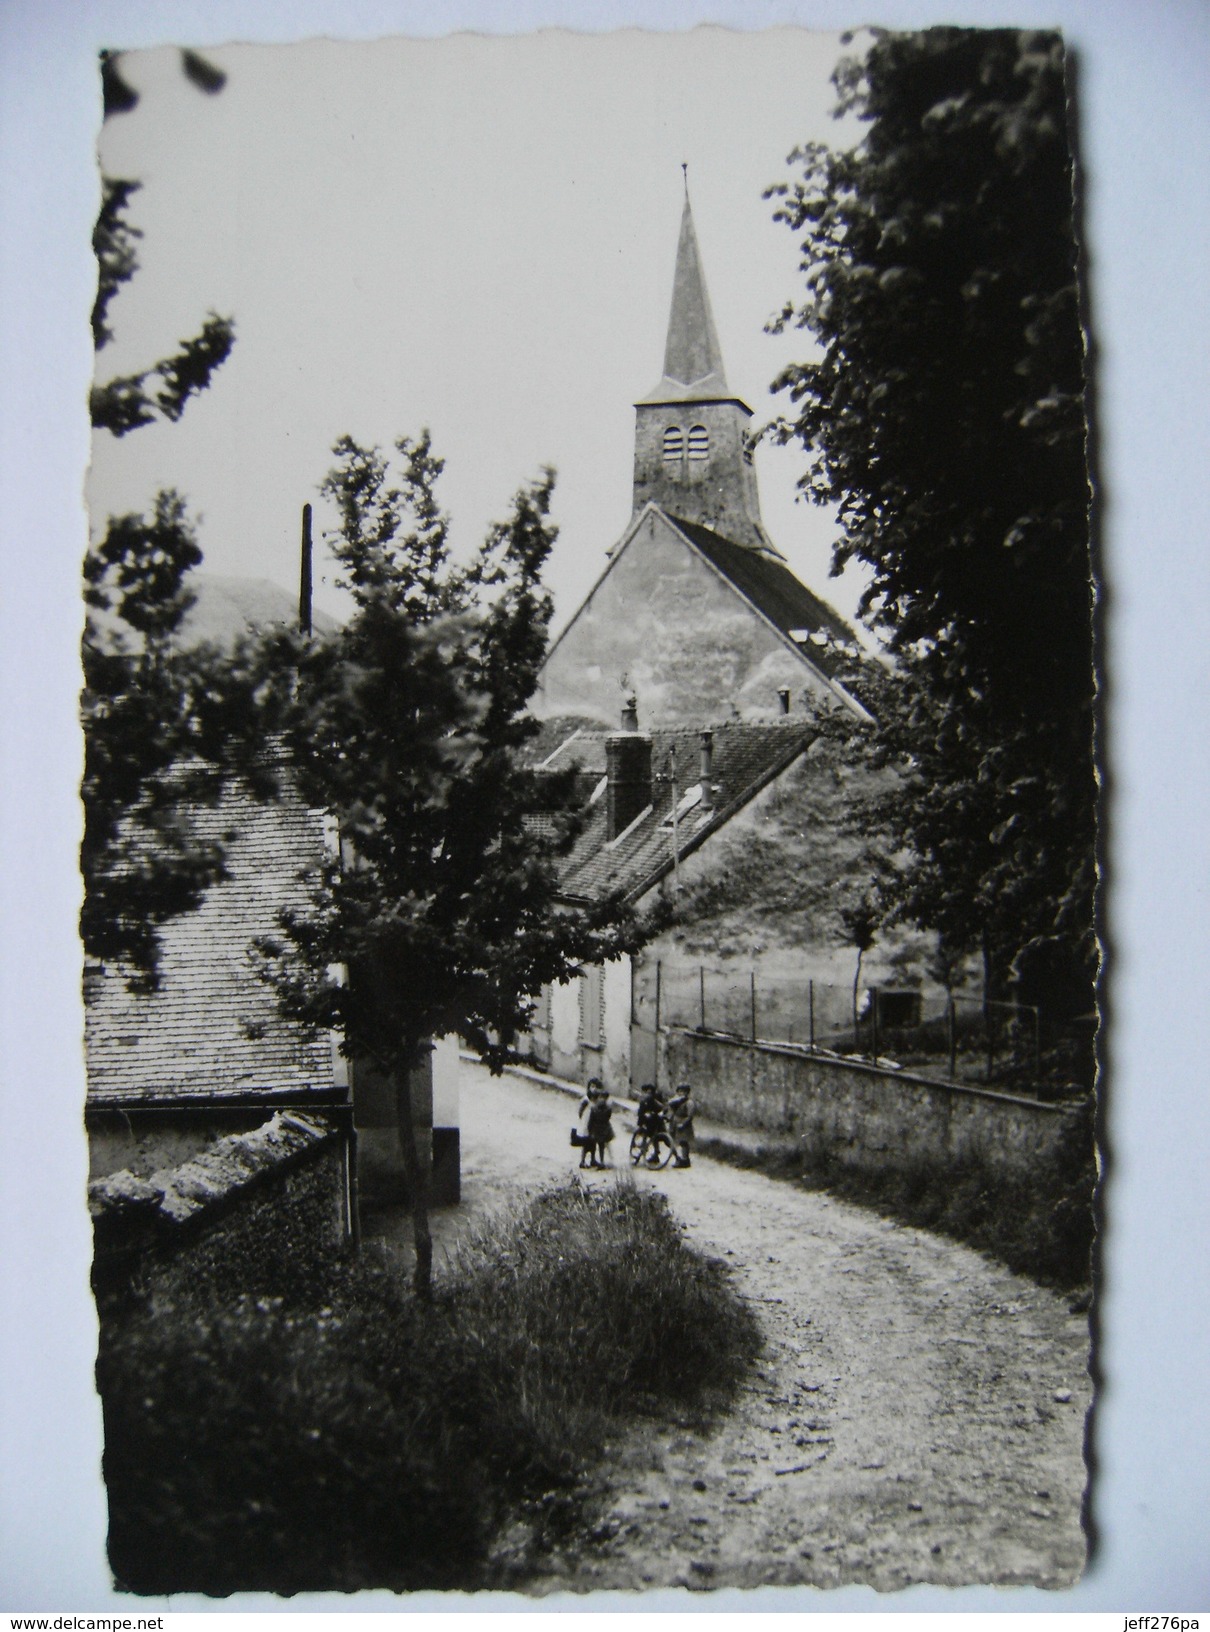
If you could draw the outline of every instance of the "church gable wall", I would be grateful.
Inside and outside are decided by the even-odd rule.
[[[576,713],[614,724],[628,691],[637,696],[640,721],[665,725],[710,723],[729,718],[767,718],[778,711],[777,689],[789,686],[794,709],[802,708],[805,693],[831,698],[825,685],[767,623],[665,520],[652,513],[617,557],[547,660],[534,709],[543,717]]]

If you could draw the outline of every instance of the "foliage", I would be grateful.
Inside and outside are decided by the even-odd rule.
[[[80,923],[88,955],[126,964],[131,985],[146,990],[157,984],[158,926],[197,905],[205,889],[223,874],[223,845],[198,838],[186,813],[187,804],[216,803],[226,773],[237,768],[257,791],[269,792],[273,782],[259,762],[257,722],[265,687],[246,648],[223,658],[209,650],[179,651],[173,643],[192,600],[184,579],[201,554],[180,495],[170,491],[158,494],[152,515],[111,516],[104,540],[90,550],[85,563],[87,622],[82,648],[85,761],[81,792],[84,812],[81,864],[87,885]]]
[[[800,485],[815,501],[836,503],[842,527],[834,568],[855,557],[871,570],[863,607],[901,658],[904,693],[880,719],[913,775],[914,796],[904,801],[899,829],[923,865],[901,908],[967,945],[983,943],[999,980],[1037,948],[1061,946],[1082,975],[1085,1007],[1095,960],[1092,926],[1094,819],[1092,631],[1084,383],[1062,41],[1055,35],[941,28],[910,34],[875,33],[868,52],[837,67],[838,111],[864,122],[863,139],[847,150],[814,145],[790,155],[799,179],[776,189],[776,217],[801,237],[806,297],[786,306],[774,327],[805,327],[819,344],[815,359],[787,368],[775,383],[794,405],[779,434],[805,447],[811,458]],[[855,686],[880,684],[869,664]]]
[[[312,910],[282,916],[282,934],[261,939],[263,970],[290,1018],[339,1030],[349,1056],[373,1063],[393,1086],[416,1216],[418,1286],[428,1279],[423,1180],[411,1144],[408,1079],[434,1037],[457,1032],[497,1068],[533,1015],[533,998],[544,984],[636,944],[638,926],[617,903],[577,912],[558,903],[558,863],[578,833],[574,771],[554,779],[526,766],[520,752],[538,727],[524,714],[544,655],[552,603],[540,579],[555,533],[548,520],[553,474],[525,487],[467,567],[455,566],[449,554],[448,523],[433,490],[441,469],[426,436],[397,443],[403,473],[395,477],[390,459],[343,437],[323,490],[335,502],[341,523],[331,543],[356,609],[344,628],[310,641],[281,635],[297,666],[297,686],[285,736],[302,798],[334,817],[343,845],[314,881]]]
[[[197,905],[207,887],[223,874],[223,844],[198,838],[187,815],[187,804],[218,799],[223,769],[238,765],[258,779],[250,746],[255,736],[253,705],[259,690],[249,653],[177,652],[173,645],[192,600],[186,576],[201,560],[194,524],[175,490],[158,492],[148,513],[109,517],[104,536],[88,546],[84,564],[86,619],[82,645],[85,764],[82,791],[86,827],[80,857],[86,888],[80,928],[88,956],[125,963],[132,986],[148,990],[158,982],[158,926]],[[137,373],[94,386],[90,401],[93,427],[120,437],[160,417],[177,422],[191,397],[204,390],[232,347],[234,324],[211,313],[197,336],[181,342],[181,351]],[[101,209],[92,240],[98,263],[98,290],[91,321],[98,354],[113,340],[110,305],[138,269],[136,240],[142,235],[127,214],[139,181],[103,176]],[[101,63],[106,117],[133,109],[139,98],[121,77],[118,55],[105,52]],[[187,52],[182,67],[192,82],[213,93],[224,82],[221,73]]]
[[[180,342],[181,351],[134,374],[116,377],[93,388],[90,400],[92,425],[120,437],[161,417],[177,422],[191,397],[208,387],[212,374],[227,359],[234,341],[234,321],[210,312],[198,334]],[[143,234],[128,220],[129,205],[142,184],[134,179],[103,176],[102,204],[92,239],[98,263],[98,291],[92,314],[94,344],[98,353],[114,338],[108,319],[110,303],[138,269],[136,241]],[[139,98],[122,77],[119,53],[103,52],[101,66],[105,118],[133,110]],[[181,53],[182,71],[197,88],[214,95],[225,83],[225,76],[193,52]]]
[[[583,1465],[600,1454],[605,1438],[643,1411],[705,1410],[733,1391],[760,1342],[752,1316],[730,1289],[722,1269],[687,1250],[661,1196],[624,1186],[591,1196],[573,1187],[545,1194],[468,1245],[429,1306],[409,1297],[394,1269],[364,1261],[271,1290],[229,1286],[218,1305],[160,1306],[103,1322],[98,1377],[105,1413],[111,1561],[123,1587],[141,1592],[463,1587],[491,1584],[485,1566],[492,1534],[506,1513],[527,1502],[536,1527],[574,1524]]]
[[[1067,1292],[1088,1287],[1091,1279],[1095,1223],[1094,1201],[1097,1181],[1089,1101],[1082,1110],[1068,1122],[1064,1148],[1055,1172],[1045,1180],[1028,1181],[1000,1171],[994,1164],[975,1157],[940,1164],[922,1159],[889,1167],[883,1159],[861,1166],[822,1151],[773,1145],[747,1146],[721,1139],[698,1138],[702,1153],[737,1167],[756,1169],[771,1177],[792,1181],[874,1210],[901,1223],[941,1233],[983,1251],[1016,1272]]]

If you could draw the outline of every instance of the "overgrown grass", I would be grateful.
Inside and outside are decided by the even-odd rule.
[[[105,1412],[111,1562],[122,1586],[140,1592],[458,1587],[481,1585],[492,1536],[522,1501],[571,1523],[578,1480],[609,1434],[638,1413],[706,1413],[726,1400],[760,1345],[755,1321],[729,1287],[724,1267],[689,1250],[660,1195],[621,1185],[586,1195],[575,1185],[545,1194],[465,1247],[431,1306],[417,1304],[396,1270],[368,1261],[298,1278],[275,1294],[237,1290],[220,1300],[103,1313],[98,1376]]]
[[[855,1168],[823,1155],[780,1145],[747,1149],[720,1139],[699,1136],[698,1147],[703,1153],[736,1166],[755,1169],[863,1205],[897,1221],[950,1236],[989,1254],[1013,1270],[1067,1293],[1089,1287],[1094,1233],[1095,1170],[1090,1127],[1079,1121],[1073,1127],[1063,1166],[1064,1176],[1047,1186],[1011,1179],[975,1159],[941,1168],[922,1163],[895,1169]]]

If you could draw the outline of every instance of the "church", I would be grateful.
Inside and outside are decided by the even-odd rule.
[[[707,908],[716,956],[745,958],[753,949],[737,931],[741,920],[760,919],[796,966],[809,945],[827,979],[838,979],[836,907],[850,888],[866,884],[869,857],[836,816],[855,791],[835,743],[821,740],[820,717],[837,711],[854,727],[873,722],[839,678],[859,651],[852,629],[793,574],[762,523],[748,407],[728,386],[687,194],[680,229],[662,377],[636,404],[632,519],[596,582],[549,652],[532,709],[542,723],[530,759],[539,772],[578,767],[585,804],[585,826],[560,874],[563,899],[581,907],[614,895],[643,907],[661,893],[682,925],[700,916],[695,903],[726,897],[724,913]],[[599,1076],[613,1092],[629,1092],[658,1071],[659,998],[654,1023],[644,1022],[652,987],[687,975],[685,937],[675,929],[656,938],[639,957],[584,970],[575,981],[543,991],[525,1047],[537,1067],[576,1081]],[[806,914],[773,905],[803,892],[803,880],[828,904]],[[852,986],[847,951],[842,978]]]
[[[709,725],[725,719],[755,721],[777,712],[812,713],[819,708],[841,708],[864,720],[862,707],[834,678],[842,661],[857,650],[853,633],[830,607],[797,579],[762,525],[749,422],[753,412],[728,386],[687,193],[679,236],[662,378],[636,405],[632,520],[610,552],[603,572],[550,651],[533,708],[541,719],[572,716],[614,725],[624,698],[634,696],[641,719],[667,726]]]

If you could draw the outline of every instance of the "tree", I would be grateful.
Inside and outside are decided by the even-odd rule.
[[[1095,970],[1092,608],[1084,383],[1063,46],[1058,35],[940,28],[912,34],[875,33],[867,51],[837,66],[838,114],[854,115],[866,128],[852,148],[807,147],[791,155],[798,179],[774,188],[776,217],[801,237],[805,297],[788,303],[773,326],[808,329],[819,347],[812,360],[786,368],[774,383],[793,404],[777,433],[808,450],[803,492],[837,506],[842,530],[833,570],[855,557],[871,570],[861,612],[885,632],[900,661],[900,693],[883,724],[911,772],[898,823],[920,862],[898,903],[921,924],[985,949],[992,981],[1004,981],[1044,951],[1078,970],[1086,1007]]]
[[[864,955],[874,944],[876,931],[881,915],[878,905],[871,894],[867,893],[840,908],[840,915],[846,932],[857,953],[852,991],[852,1013],[854,1050],[859,1049],[859,996],[861,971]]]
[[[413,1207],[417,1292],[427,1297],[431,1279],[427,1170],[416,1149],[411,1081],[434,1037],[457,1031],[497,1070],[532,1017],[534,997],[544,984],[637,945],[638,923],[615,902],[593,912],[566,910],[558,904],[558,862],[579,832],[573,773],[553,778],[526,767],[520,751],[538,727],[524,713],[544,657],[552,604],[540,577],[556,532],[548,519],[553,473],[519,491],[507,521],[495,526],[467,568],[451,563],[447,518],[436,503],[434,486],[442,468],[425,435],[399,441],[400,474],[380,452],[343,437],[323,489],[341,518],[332,546],[356,609],[345,627],[313,640],[282,631],[277,640],[298,671],[286,732],[289,756],[303,798],[336,818],[341,851],[313,876],[310,909],[281,915],[281,934],[260,939],[262,969],[289,1018],[339,1031],[346,1056],[371,1062],[392,1087]]]
[[[80,860],[86,888],[80,929],[87,955],[126,964],[131,985],[144,990],[157,984],[158,926],[195,906],[223,869],[223,844],[199,839],[188,817],[188,805],[218,799],[226,768],[238,763],[258,787],[267,781],[254,749],[253,703],[264,687],[249,653],[179,652],[175,642],[192,599],[186,575],[202,560],[195,527],[179,494],[169,489],[156,494],[150,512],[109,517],[103,537],[88,547],[84,564],[86,619],[82,647],[85,766],[81,792],[86,822]],[[207,387],[233,344],[233,321],[210,314],[199,332],[172,357],[94,387],[90,400],[93,427],[119,437],[160,417],[177,422],[191,397]],[[112,339],[110,304],[138,269],[136,241],[141,235],[127,214],[140,182],[105,176],[93,242],[98,264],[98,289],[91,320],[98,355]],[[105,117],[128,112],[139,99],[122,77],[118,55],[101,56]],[[221,73],[192,53],[184,52],[181,65],[192,82],[212,94],[225,82]]]
[[[190,397],[207,388],[214,372],[227,359],[234,341],[234,320],[209,313],[198,334],[180,342],[180,351],[135,373],[95,385],[89,398],[93,426],[120,437],[161,417],[174,423],[181,418]],[[108,321],[110,303],[138,269],[136,241],[142,234],[127,218],[131,201],[142,185],[134,179],[102,176],[102,206],[92,238],[98,265],[98,291],[92,314],[94,344],[98,354],[114,337]],[[139,98],[121,76],[120,53],[103,52],[101,60],[104,118],[132,111]],[[225,75],[193,52],[181,52],[182,71],[195,86],[213,96],[225,85]]]

